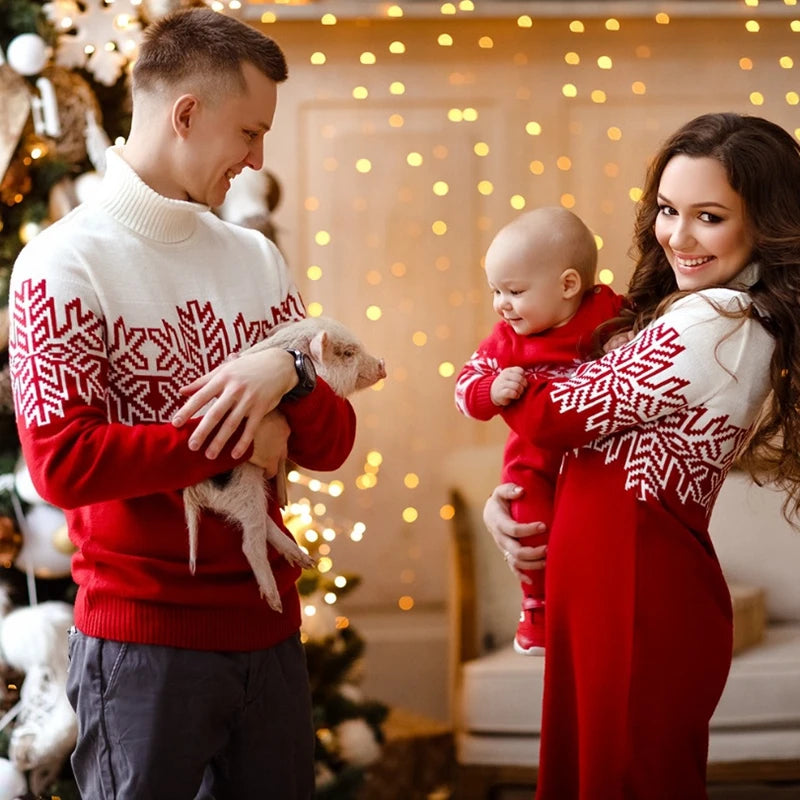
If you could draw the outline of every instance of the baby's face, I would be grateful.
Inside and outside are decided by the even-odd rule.
[[[564,299],[560,267],[538,263],[536,258],[520,256],[517,248],[493,247],[487,252],[485,264],[488,283],[493,296],[493,308],[520,336],[539,333],[562,324],[574,314],[573,301]]]

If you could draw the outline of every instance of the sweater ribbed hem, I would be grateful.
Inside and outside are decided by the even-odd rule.
[[[284,609],[281,615],[271,610],[265,600],[258,598],[258,603],[244,608],[221,607],[215,608],[172,606],[116,597],[92,598],[88,592],[79,589],[75,604],[75,625],[84,635],[132,643],[159,645],[198,650],[246,652],[270,647],[294,635],[300,627],[300,606],[297,591],[293,588],[281,597]]]

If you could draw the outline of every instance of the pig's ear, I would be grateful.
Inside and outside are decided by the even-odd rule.
[[[327,351],[329,350],[329,339],[327,331],[319,331],[311,340],[309,346],[310,354],[313,360],[320,364],[325,363]]]

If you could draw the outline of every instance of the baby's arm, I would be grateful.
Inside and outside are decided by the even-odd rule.
[[[494,379],[491,385],[490,396],[493,403],[497,406],[506,406],[521,397],[528,385],[524,370],[522,367],[515,366],[502,369]]]

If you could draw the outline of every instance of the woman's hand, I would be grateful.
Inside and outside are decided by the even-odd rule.
[[[297,384],[297,376],[292,355],[282,348],[272,347],[226,361],[212,371],[179,390],[190,397],[173,418],[172,422],[177,427],[181,426],[208,403],[214,400],[188,441],[190,449],[199,450],[216,426],[220,426],[206,450],[207,458],[215,458],[242,422],[246,420],[243,432],[232,452],[234,458],[242,457],[252,442],[262,419],[278,405],[284,395]]]
[[[632,330],[628,330],[613,334],[603,346],[604,353],[607,353],[626,344],[634,338],[634,334]]]
[[[274,410],[263,418],[256,427],[254,439],[254,450],[249,462],[264,469],[268,478],[274,477],[287,457],[287,443],[291,430],[281,411]]]
[[[507,483],[496,487],[485,504],[483,515],[484,522],[495,543],[502,553],[511,570],[522,580],[526,582],[531,581],[522,571],[544,569],[547,546],[533,547],[520,546],[519,538],[546,532],[546,527],[542,522],[520,523],[514,521],[510,513],[510,502],[522,495],[524,489],[513,484]]]

